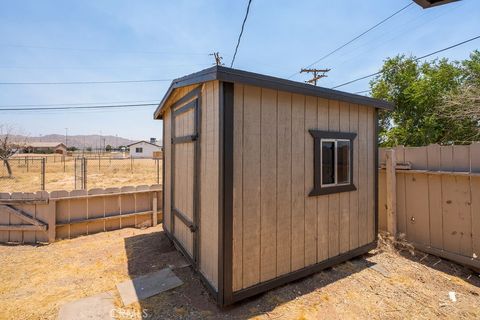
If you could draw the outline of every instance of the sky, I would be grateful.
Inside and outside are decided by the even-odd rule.
[[[0,85],[0,108],[23,105],[39,106],[44,105],[159,103],[172,79],[210,67],[215,60],[208,54],[218,50],[226,65],[230,65],[248,0],[200,0],[196,1],[124,0],[30,0],[2,1],[0,9],[0,82],[50,82],[140,80],[150,79],[169,80],[145,83],[55,85]],[[253,0],[235,62],[234,68],[280,77],[287,78],[411,2],[411,0],[321,1]],[[400,54],[421,56],[473,37],[480,34],[480,0],[463,0],[450,4],[425,10],[417,5],[412,5],[374,30],[314,66],[331,69],[327,77],[318,82],[320,86],[330,88],[341,83],[378,71],[385,59]],[[68,135],[87,134],[115,135],[136,140],[162,136],[162,122],[153,118],[154,106],[143,106],[128,109],[59,111],[0,111],[0,124],[13,125],[17,131],[32,136],[51,134],[64,134],[68,127]],[[480,39],[436,55],[458,61],[467,58],[472,51],[480,47]],[[368,79],[340,88],[348,93],[369,89]],[[309,76],[296,74],[290,79],[303,82]]]

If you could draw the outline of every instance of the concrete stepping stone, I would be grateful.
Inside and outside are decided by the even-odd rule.
[[[110,320],[114,319],[112,316],[115,308],[114,303],[114,297],[112,292],[107,292],[81,299],[65,304],[59,309],[58,320]]]
[[[170,268],[165,268],[165,269],[145,275],[117,284],[117,288],[124,305],[126,306],[130,304],[150,297],[179,286],[183,284],[182,280],[177,277]]]

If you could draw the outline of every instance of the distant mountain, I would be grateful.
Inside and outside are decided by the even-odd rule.
[[[68,147],[73,146],[80,149],[89,147],[94,148],[103,148],[104,146],[111,145],[112,147],[125,146],[130,144],[136,142],[136,140],[131,140],[126,138],[113,136],[109,135],[69,135],[67,139]],[[11,138],[16,141],[39,142],[58,142],[65,143],[65,135],[55,134],[50,134],[38,137],[27,137],[18,135]],[[149,138],[145,138],[144,140],[149,141]],[[157,141],[158,145],[162,143]]]

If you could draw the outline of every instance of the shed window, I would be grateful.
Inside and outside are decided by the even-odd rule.
[[[135,150],[136,153],[143,153],[143,148],[141,147],[137,147]]]
[[[332,132],[316,130],[308,130],[314,139],[314,187],[309,195],[312,196],[342,192],[357,190],[352,180],[353,172],[352,162],[353,156],[353,141],[356,137],[356,133],[352,133]]]
[[[327,139],[322,139],[321,142],[322,147],[321,154],[322,161],[321,162],[322,167],[321,171],[322,175],[322,186],[329,186],[342,185],[350,183],[350,160],[349,162],[351,150],[350,145],[350,140],[343,140],[339,139],[335,140]]]

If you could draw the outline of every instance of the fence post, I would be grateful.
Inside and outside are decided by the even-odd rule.
[[[49,199],[49,203],[48,206],[50,207],[48,219],[48,242],[51,243],[55,242],[56,236],[56,200]]]
[[[386,193],[387,215],[387,230],[395,239],[397,234],[397,226],[396,203],[396,155],[394,149],[386,150]]]
[[[41,160],[41,190],[44,191],[45,189],[45,176],[46,172],[45,168],[46,164],[46,160],[47,159],[43,158]]]
[[[152,207],[152,226],[156,226],[158,223],[157,218],[158,220],[157,211],[157,191],[155,191],[153,192]]]
[[[160,182],[160,175],[159,168],[160,170],[159,165],[159,161],[161,160],[157,159],[156,158],[157,170],[157,184],[161,183]]]
[[[83,185],[83,189],[86,190],[87,190],[87,177],[88,171],[87,167],[88,165],[87,158],[84,157],[83,160],[83,168],[82,173],[83,177],[82,179]]]

